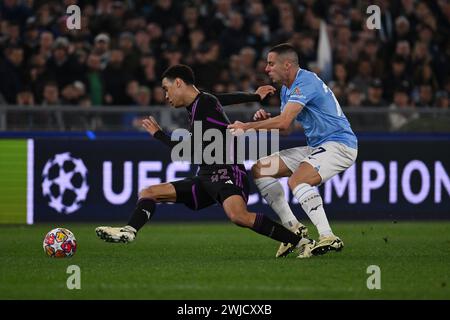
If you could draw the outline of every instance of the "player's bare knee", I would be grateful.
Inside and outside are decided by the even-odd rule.
[[[228,212],[227,214],[230,220],[231,221],[238,226],[244,227],[248,227],[245,214],[241,212],[237,211],[230,211],[232,212]]]
[[[293,191],[301,182],[302,184],[302,181],[298,179],[293,177],[294,176],[292,176],[288,178],[288,185],[290,189],[291,190]]]
[[[235,213],[234,211],[229,211],[231,212],[227,212],[227,215],[231,222],[235,223],[235,225],[238,220],[238,216]]]

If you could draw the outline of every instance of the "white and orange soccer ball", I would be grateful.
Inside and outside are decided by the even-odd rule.
[[[77,247],[77,243],[74,234],[70,230],[63,228],[55,228],[47,233],[44,239],[43,244],[43,248],[45,252],[49,257],[62,258],[70,257],[74,255],[76,251]]]

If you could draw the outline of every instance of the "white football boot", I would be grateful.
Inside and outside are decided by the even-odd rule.
[[[130,243],[135,239],[137,231],[133,227],[129,226],[122,227],[118,227],[100,226],[95,229],[96,233],[99,238],[104,240],[107,242],[111,242],[118,243],[120,242],[125,243]]]
[[[281,243],[278,250],[276,254],[276,257],[285,257],[295,249],[293,245],[289,243]],[[293,227],[290,230],[303,238],[307,238],[308,236],[308,231],[307,227],[299,222]]]
[[[324,236],[319,238],[319,242],[311,250],[312,255],[321,255],[326,253],[330,251],[341,251],[344,246],[344,244],[342,240],[338,237],[334,235],[329,235],[331,236]]]
[[[299,243],[296,247],[299,251],[299,256],[298,254],[297,258],[305,259],[303,258],[310,258],[312,255],[313,257],[312,250],[316,245],[316,241],[312,239],[306,238],[302,238]]]

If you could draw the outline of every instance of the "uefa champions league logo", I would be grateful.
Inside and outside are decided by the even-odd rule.
[[[70,152],[57,154],[46,162],[42,174],[43,181],[42,184],[42,191],[43,195],[48,201],[48,205],[54,209],[59,213],[70,214],[81,208],[82,203],[86,200],[89,189],[87,182],[87,175],[88,171],[82,160],[77,158],[72,157]]]

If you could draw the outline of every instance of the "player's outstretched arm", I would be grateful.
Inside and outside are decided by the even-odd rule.
[[[148,118],[143,120],[142,125],[146,130],[149,134],[150,134],[156,139],[162,142],[166,145],[172,148],[179,142],[175,141],[172,141],[168,135],[164,132],[157,122],[154,117],[150,116]]]
[[[280,130],[280,135],[285,136],[287,136],[291,134],[294,130],[295,125],[295,121],[293,121],[290,126],[286,129],[284,130]]]
[[[269,95],[272,95],[276,90],[275,88],[269,85],[259,87],[254,93],[237,92],[231,93],[219,93],[215,94],[219,101],[223,106],[252,102],[260,102]]]
[[[241,130],[245,131],[251,129],[259,130],[262,129],[272,130],[270,129],[288,130],[294,120],[301,111],[304,106],[298,103],[287,103],[282,113],[279,115],[268,119],[255,122],[241,123],[243,122],[236,121],[228,126],[228,129],[237,130]]]
[[[271,117],[271,113],[266,112],[264,109],[260,108],[260,109],[256,111],[253,117],[253,120],[256,121],[260,121],[268,119]]]

